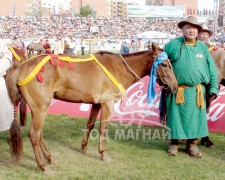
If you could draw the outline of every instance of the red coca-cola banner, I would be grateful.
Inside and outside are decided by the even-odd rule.
[[[158,111],[159,106],[160,88],[158,85],[156,89],[157,94],[155,99],[152,104],[147,104],[147,89],[148,85],[149,77],[146,77],[131,86],[127,90],[125,99],[116,103],[110,118],[113,121],[118,121],[122,123],[127,123],[147,125],[161,125],[159,119],[159,109]],[[221,86],[220,93],[219,91],[218,97],[211,105],[210,110],[208,116],[208,120],[209,130],[213,132],[225,132],[225,102],[225,87]],[[49,114],[67,114],[70,116],[85,117],[89,117],[91,106],[90,104],[69,103],[56,100],[52,100],[49,110]]]

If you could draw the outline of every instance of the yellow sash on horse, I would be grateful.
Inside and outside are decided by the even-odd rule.
[[[77,58],[65,57],[59,56],[58,58],[61,60],[69,62],[82,62],[93,61],[93,60],[102,68],[105,73],[123,94],[125,94],[125,89],[123,87],[114,77],[97,59],[94,55],[95,54],[90,54],[90,57],[84,59],[82,58]],[[20,86],[22,86],[26,84],[30,81],[37,75],[40,70],[44,65],[47,62],[53,57],[49,56],[46,56],[42,61],[37,64],[37,65],[33,70],[26,78],[22,80],[17,83]]]
[[[216,46],[212,46],[208,48],[210,52],[215,49],[213,48]]]
[[[16,59],[16,60],[21,61],[22,61],[22,60],[17,54],[11,46],[9,49],[12,53]]]

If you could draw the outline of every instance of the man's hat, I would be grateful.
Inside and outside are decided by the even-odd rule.
[[[182,29],[182,27],[186,24],[190,24],[194,26],[198,29],[198,33],[202,31],[204,29],[202,27],[198,22],[197,18],[193,16],[188,16],[185,20],[181,21],[177,24],[180,29]]]
[[[214,32],[213,34],[213,31],[209,30],[208,26],[205,24],[202,25],[203,30],[200,32],[208,32],[209,33],[209,37],[213,36]]]

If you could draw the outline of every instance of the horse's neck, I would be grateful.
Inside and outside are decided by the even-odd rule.
[[[147,70],[148,63],[147,58],[151,58],[146,56],[148,55],[142,54],[139,55],[129,56],[123,57],[124,65],[126,73],[126,76],[130,78],[126,78],[126,83],[125,83],[127,87],[126,88],[133,84],[148,74],[146,74]]]
[[[139,54],[141,55],[127,56],[129,57],[125,59],[125,60],[130,68],[133,70],[133,74],[135,74],[139,77],[137,78],[143,78],[145,75],[148,62],[150,59],[151,58],[147,56],[149,55],[143,54]]]

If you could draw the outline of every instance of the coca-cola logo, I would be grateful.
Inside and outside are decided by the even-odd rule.
[[[207,117],[208,120],[213,121],[217,121],[219,119],[223,118],[225,111],[225,104],[223,103],[225,100],[224,101],[225,95],[225,87],[221,86],[220,91],[219,91],[217,99],[213,101],[210,107],[208,116]]]
[[[112,120],[118,121],[122,123],[131,124],[159,125],[162,126],[162,125],[159,121],[159,104],[161,88],[157,84],[156,91],[156,98],[151,104],[147,104],[147,91],[149,78],[146,77],[131,86],[127,89],[125,98],[123,100],[119,100],[115,105],[110,118]],[[215,131],[223,129],[223,132],[225,132],[225,123],[222,122],[225,117],[225,87],[221,86],[220,93],[219,91],[217,99],[213,101],[211,105],[208,113],[207,118],[210,124],[209,129],[213,129]],[[59,108],[61,113],[65,113],[72,116],[89,117],[91,105],[82,103],[83,104],[75,104],[67,105],[65,109],[65,104],[61,106],[57,104],[64,103],[56,100],[52,100],[50,109],[50,113],[59,114]]]

